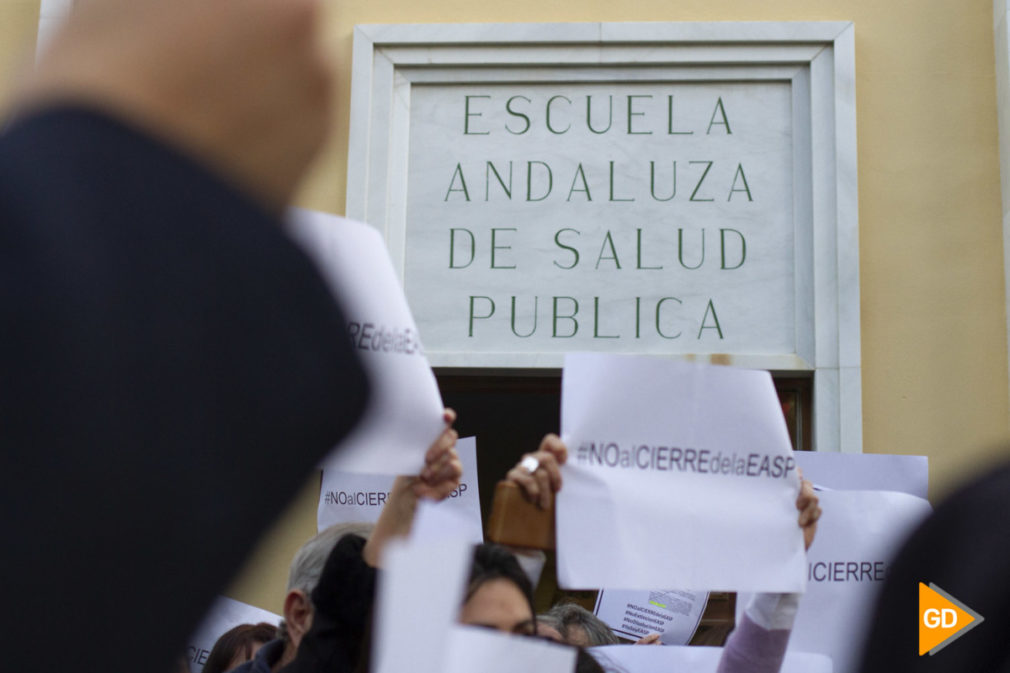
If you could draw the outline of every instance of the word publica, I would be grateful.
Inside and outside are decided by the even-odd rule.
[[[589,319],[580,314],[580,310],[587,302],[571,296],[554,296],[541,303],[539,296],[521,297],[512,294],[509,324],[512,334],[519,338],[530,338],[537,332],[539,325],[550,322],[550,339],[564,339],[576,337],[582,331],[586,336]],[[656,335],[667,340],[679,339],[684,333],[681,312],[684,302],[675,296],[666,296],[643,303],[643,298],[635,296],[633,305],[626,299],[616,312],[623,324],[632,326],[635,340],[643,338],[643,323],[647,328],[654,326]],[[494,298],[486,295],[470,295],[468,313],[468,338],[474,338],[476,321],[489,321],[495,316],[498,305]],[[697,341],[707,334],[724,339],[723,330],[712,299],[708,299],[704,309],[695,306],[695,315],[701,315],[696,336]],[[603,326],[601,300],[598,295],[592,298],[592,339],[619,339],[631,333],[613,333]],[[541,323],[541,312],[547,313]],[[500,329],[503,316],[498,320]],[[617,302],[610,301],[611,308]]]
[[[634,445],[630,448],[622,448],[615,442],[587,442],[579,445],[576,456],[578,464],[582,465],[655,471],[670,471],[771,478],[787,478],[796,466],[795,459],[790,455],[766,455],[755,453],[741,454],[703,449],[642,445]]]
[[[871,562],[863,561],[859,562],[851,561],[821,561],[808,564],[808,580],[814,582],[880,582],[886,579],[887,571],[886,565],[883,561]]]
[[[362,350],[389,353],[398,353],[410,355],[423,353],[419,337],[412,328],[402,328],[388,327],[368,322],[348,322],[348,332],[352,347]]]

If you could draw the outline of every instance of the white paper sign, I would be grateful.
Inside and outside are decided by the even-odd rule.
[[[651,673],[664,672],[715,673],[723,650],[717,647],[677,646],[662,647],[648,646],[613,645],[589,648],[590,653],[596,658],[607,673]],[[809,653],[787,652],[779,673],[832,673],[832,662],[827,656]]]
[[[803,472],[803,477],[816,485],[839,490],[880,490],[904,492],[924,499],[928,497],[928,456],[869,454],[852,454],[800,451],[795,454],[797,462]]]
[[[187,648],[187,659],[191,673],[201,673],[211,650],[221,635],[238,625],[245,624],[257,624],[263,622],[276,626],[282,621],[280,616],[263,609],[220,595],[208,611],[200,625],[190,637]]]
[[[326,460],[331,469],[379,474],[415,474],[421,471],[425,451],[442,430],[443,405],[434,375],[424,354],[417,328],[394,270],[381,234],[370,226],[328,214],[303,210],[291,210],[289,216],[289,231],[314,259],[343,307],[348,324],[348,337],[361,357],[372,384],[372,396],[364,417],[351,435],[342,442],[337,453]]]
[[[317,526],[320,531],[338,523],[362,522],[373,523],[377,520],[387,499],[395,477],[388,475],[378,475],[344,472],[324,466],[320,499],[317,512]],[[459,438],[456,448],[461,460],[463,471],[460,486],[441,502],[439,506],[460,511],[465,539],[478,544],[483,541],[483,535],[477,474],[476,438]]]
[[[661,633],[661,642],[666,645],[686,645],[694,635],[708,600],[708,593],[676,590],[636,591],[603,589],[599,593],[594,612],[598,617],[609,625],[616,635],[634,641],[653,633]]]
[[[772,381],[768,373],[639,357],[576,353],[566,357],[562,385],[562,435],[569,448],[569,460],[563,468],[564,485],[557,498],[557,555],[559,583],[570,588],[607,587],[637,589],[671,586],[697,590],[803,591],[807,566],[795,506],[799,483],[786,426]]]
[[[412,542],[419,543],[437,544],[444,540],[454,543],[458,539],[472,545],[481,543],[472,539],[472,518],[469,513],[459,508],[448,507],[439,502],[421,499],[417,505],[417,512],[409,534]]]
[[[317,527],[319,531],[338,523],[365,522],[372,523],[376,522],[388,498],[393,483],[396,477],[392,475],[345,472],[330,468],[324,463],[322,473],[322,483],[317,513]]]
[[[449,535],[436,541],[412,537],[407,540],[394,540],[389,543],[383,556],[377,590],[372,669],[375,673],[443,673],[450,651],[450,627],[457,621],[472,558],[471,545],[463,538]],[[424,518],[433,515],[434,508],[421,504],[416,515],[415,526],[425,527]]]
[[[826,491],[818,494],[823,512],[814,543],[808,553],[808,581],[806,594],[802,597],[789,644],[790,650],[821,653],[832,657],[836,673],[849,673],[858,667],[864,630],[872,615],[876,596],[888,572],[890,560],[913,528],[929,515],[932,509],[926,500],[903,493],[876,491]],[[740,595],[737,600],[738,612],[749,602],[749,595]]]
[[[451,629],[450,642],[451,653],[444,673],[571,673],[575,668],[577,651],[574,647],[563,646],[535,638],[505,634],[482,628],[457,625]]]
[[[575,649],[531,638],[514,636],[457,624],[472,557],[471,545],[459,534],[458,513],[423,500],[419,504],[410,538],[389,543],[383,558],[377,596],[376,635],[373,644],[373,670],[377,673],[472,673],[477,670],[483,673],[568,673],[574,670]]]

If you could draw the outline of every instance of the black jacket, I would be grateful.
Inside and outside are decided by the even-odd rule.
[[[354,425],[365,404],[368,383],[347,341],[342,315],[311,262],[281,232],[279,222],[219,177],[160,142],[102,114],[67,107],[39,113],[15,123],[0,136],[0,541],[0,594],[5,600],[4,671],[168,670],[183,653],[185,638],[265,527],[278,514],[319,458]]]

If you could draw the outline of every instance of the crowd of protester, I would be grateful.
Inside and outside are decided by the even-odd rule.
[[[261,647],[255,656],[233,668],[240,673],[314,673],[367,670],[371,654],[369,636],[377,573],[384,549],[390,540],[409,532],[419,497],[444,498],[459,485],[463,470],[455,450],[454,413],[446,410],[446,429],[427,452],[425,468],[419,476],[397,478],[377,524],[336,524],[310,539],[296,554],[292,562],[279,637]],[[607,624],[577,604],[561,603],[538,616],[534,607],[534,588],[528,573],[520,564],[511,548],[486,542],[476,547],[458,622],[516,635],[544,638],[579,649],[579,670],[601,670],[584,648],[621,642]],[[724,647],[720,672],[775,673],[782,663],[799,596],[791,594],[756,596]],[[562,484],[560,467],[567,461],[567,448],[556,435],[547,435],[537,450],[526,455],[505,477],[519,487],[525,499],[539,507],[549,507]],[[809,482],[804,481],[797,498],[798,520],[808,543],[812,542],[821,508]],[[656,637],[641,639],[641,644],[658,642]]]

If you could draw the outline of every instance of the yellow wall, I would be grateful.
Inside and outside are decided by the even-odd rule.
[[[38,24],[40,4],[38,0],[0,0],[0,104],[5,102],[9,82],[23,69],[33,56],[35,45],[35,38]]]
[[[992,1],[988,0],[917,0],[913,2],[880,2],[876,0],[779,0],[757,3],[747,0],[639,0],[635,2],[514,0],[508,3],[455,2],[448,0],[414,3],[401,0],[344,0],[331,3],[327,26],[328,43],[338,67],[338,100],[349,100],[352,30],[359,23],[451,22],[844,20],[856,22],[856,51],[862,325],[864,451],[929,455],[932,496],[936,496],[1002,451],[995,446],[1008,437],[1007,343],[1005,313]],[[349,110],[343,104],[335,116],[334,140],[302,196],[306,206],[343,213]]]
[[[339,105],[334,116],[334,137],[300,199],[302,205],[340,213],[344,205],[352,33],[356,23],[465,22],[790,20],[853,20],[856,26],[863,377],[864,446],[867,452],[922,454],[930,456],[932,494],[939,497],[966,474],[1005,452],[995,447],[1008,436],[1007,338],[1005,317],[993,38],[993,10],[991,0],[775,0],[759,3],[748,0],[639,0],[633,3],[593,0],[517,0],[507,3],[431,0],[421,3],[393,0],[343,0],[327,3],[327,43],[337,67]],[[285,533],[273,533],[254,557],[231,595],[279,612],[287,562],[299,542],[314,530],[315,482],[308,485],[282,523]],[[0,0],[0,76],[8,76],[17,44],[31,45],[38,0]]]

